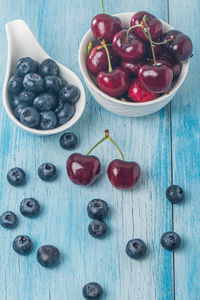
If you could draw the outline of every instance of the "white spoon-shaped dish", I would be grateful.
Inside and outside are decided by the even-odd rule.
[[[3,103],[5,108],[8,115],[15,124],[21,128],[31,133],[39,135],[49,135],[58,133],[66,130],[76,123],[79,119],[84,111],[85,105],[86,100],[85,93],[83,86],[79,78],[70,70],[61,64],[57,62],[59,68],[60,74],[68,83],[74,85],[79,88],[80,92],[80,98],[75,106],[76,111],[73,117],[66,123],[56,128],[49,130],[40,130],[32,128],[26,127],[16,119],[11,108],[9,98],[7,87],[8,81],[10,77],[16,73],[16,66],[17,62],[20,58],[29,56],[40,63],[49,56],[43,49],[39,44],[35,37],[27,25],[23,20],[15,20],[6,24],[6,29],[8,44],[8,54],[7,67],[3,90]]]

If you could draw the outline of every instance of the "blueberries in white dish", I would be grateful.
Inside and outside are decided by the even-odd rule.
[[[43,77],[47,75],[57,75],[58,73],[58,67],[56,63],[56,62],[51,59],[46,59],[41,63],[40,68],[40,73]]]
[[[21,59],[17,62],[17,66],[16,67],[18,75],[23,76],[23,78],[26,74],[31,73],[36,73],[38,72],[38,68],[39,64],[35,61],[29,57],[26,57]]]
[[[53,111],[49,110],[50,111],[44,111],[40,113],[40,129],[44,130],[51,129],[55,128],[57,124],[57,119],[56,115]]]
[[[22,111],[20,115],[20,119],[21,123],[28,127],[33,128],[39,125],[40,121],[40,115],[38,111],[35,108],[31,107],[25,107]]]
[[[11,77],[8,82],[8,92],[15,95],[19,94],[20,90],[21,92],[22,86],[22,79],[19,75],[15,75]]]

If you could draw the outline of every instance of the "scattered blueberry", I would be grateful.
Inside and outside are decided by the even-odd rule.
[[[11,169],[10,169],[7,174],[7,179],[9,183],[13,186],[19,186],[24,185],[26,177],[25,172],[20,168],[16,167]]]
[[[38,111],[35,108],[31,107],[25,107],[22,111],[20,115],[20,119],[21,123],[28,127],[32,128],[38,126],[40,122],[40,115]]]
[[[56,107],[57,102],[56,97],[54,94],[50,93],[42,93],[42,94],[38,96],[38,97],[34,99],[33,105],[37,110],[42,111],[47,111],[51,109]]]
[[[0,217],[0,223],[3,227],[8,228],[12,228],[16,227],[17,223],[17,216],[11,211],[7,211],[3,213]]]
[[[8,82],[8,91],[12,94],[16,95],[19,94],[19,93],[22,88],[22,79],[19,75],[15,75],[11,77]]]
[[[13,248],[18,254],[22,255],[26,255],[30,253],[32,249],[32,243],[29,237],[24,235],[20,235],[16,237],[13,242]]]
[[[47,75],[57,75],[58,73],[58,67],[56,63],[56,62],[51,59],[46,59],[41,63],[40,68],[40,72],[43,77]]]
[[[37,260],[42,266],[51,268],[52,267],[56,266],[59,262],[60,255],[59,250],[55,247],[51,245],[46,245],[41,247],[40,247],[37,252]]]
[[[22,102],[22,103],[19,104],[15,107],[14,112],[15,117],[19,120],[20,120],[20,116],[22,111],[23,111],[23,109],[27,107],[27,104]]]
[[[20,100],[18,95],[13,95],[10,99],[10,103],[13,109],[14,108],[15,108],[20,104]]]
[[[146,246],[144,242],[140,239],[134,239],[129,241],[126,247],[126,252],[128,256],[134,259],[138,259],[145,255],[146,251]]]
[[[23,81],[23,85],[25,89],[34,93],[38,93],[43,91],[44,87],[44,80],[38,74],[34,73],[30,73],[26,75],[25,76]]]
[[[62,87],[63,88],[68,86],[68,82],[62,77],[59,77],[60,81],[61,81]]]
[[[172,251],[178,249],[181,243],[181,239],[179,235],[177,233],[173,232],[167,232],[163,234],[161,238],[161,245],[166,249]]]
[[[20,76],[24,76],[29,73],[36,73],[38,70],[38,63],[31,58],[30,57],[26,57],[21,59],[17,62],[16,70],[17,68],[17,72]]]
[[[32,198],[26,198],[22,200],[20,206],[20,210],[21,214],[27,217],[34,217],[38,215],[40,210],[40,205],[38,201],[36,199]]]
[[[40,128],[43,130],[47,130],[55,128],[57,124],[57,119],[56,115],[53,111],[49,110],[51,111],[44,111],[40,113],[41,118],[40,121]]]
[[[71,87],[65,87],[60,90],[59,94],[59,98],[64,102],[73,103],[77,102],[80,96],[80,92],[78,88],[74,86],[69,86]]]
[[[25,90],[24,90],[20,92],[19,97],[20,102],[23,102],[27,104],[27,106],[32,106],[33,102],[33,101],[36,97],[36,95],[32,92]]]
[[[83,287],[82,294],[83,292],[83,297],[86,299],[99,299],[102,295],[103,294],[103,290],[101,286],[99,284],[95,282],[92,282],[87,284]]]
[[[43,163],[38,169],[38,174],[41,180],[42,179],[44,181],[52,181],[56,179],[57,175],[57,171],[55,166],[51,163]]]
[[[68,103],[65,103],[62,108],[58,111],[58,109],[54,111],[57,112],[58,124],[61,125],[62,125],[68,121],[72,118],[75,112],[75,110],[74,106]]]
[[[107,233],[107,226],[105,222],[97,220],[92,220],[94,221],[91,221],[88,227],[89,234],[94,237],[96,238],[100,238],[101,237]]]
[[[183,192],[182,188],[176,185],[171,185],[171,186],[167,188],[166,195],[167,199],[173,204],[177,203],[182,200],[183,200],[184,196],[184,192]]]
[[[64,133],[60,138],[59,142],[61,147],[66,150],[70,150],[74,148],[77,144],[77,142],[78,140],[76,135],[72,133]]]
[[[94,199],[90,201],[87,207],[87,212],[89,217],[92,219],[102,220],[106,218],[108,213],[108,207],[107,203],[103,200],[98,199]]]
[[[44,82],[45,90],[48,91],[58,93],[62,86],[62,81],[61,83],[60,78],[54,75],[48,75],[44,77]]]

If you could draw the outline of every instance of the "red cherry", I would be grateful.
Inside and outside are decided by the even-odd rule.
[[[163,49],[161,45],[153,45],[154,50],[156,58],[157,58],[157,56],[161,55],[161,54],[163,51]],[[147,44],[146,45],[146,51],[145,56],[148,60],[148,58],[152,58],[152,50],[150,44],[151,43]]]
[[[75,154],[70,155],[67,161],[67,171],[69,179],[74,183],[80,185],[89,185],[93,183],[96,179],[99,174],[101,169],[101,165],[99,159],[95,156],[90,156],[84,155],[77,153],[73,153]]]
[[[118,97],[122,95],[128,90],[129,84],[129,78],[128,74],[121,68],[119,67],[117,68],[111,72],[103,72],[98,73],[97,78],[97,83],[100,89],[107,94],[113,97]]]
[[[162,23],[153,15],[145,11],[141,11],[135,14],[134,14],[131,20],[131,24],[130,22],[131,27],[135,25],[139,25],[143,19],[143,18],[146,14],[147,18],[147,23],[150,33],[152,40],[156,40],[162,33],[163,32]],[[149,41],[148,40],[145,36],[142,30],[142,28],[135,28],[131,30],[139,37],[143,40],[145,41]]]
[[[111,183],[115,188],[125,190],[133,188],[138,181],[140,177],[140,169],[139,165],[135,162],[129,162],[117,159],[111,161],[108,167],[107,171],[108,177]]]
[[[160,37],[160,41],[171,39],[173,41],[168,42],[163,45],[163,48],[166,50],[167,54],[171,54],[174,57],[179,61],[182,62],[187,60],[191,57],[193,49],[193,47],[191,39],[186,35],[179,31],[175,30],[171,30],[164,34]]]
[[[139,39],[131,32],[129,32],[127,41],[127,30],[122,30],[114,35],[112,43],[113,48],[117,55],[121,57],[123,60],[130,61],[135,61],[139,60],[144,56],[145,50],[145,46],[143,42]]]
[[[161,93],[165,91],[170,87],[173,77],[173,72],[171,68],[166,65],[162,64],[163,65],[150,66],[152,65],[143,65],[139,70],[138,75],[139,79],[144,87],[151,92],[157,93]]]
[[[138,76],[138,72],[140,68],[144,63],[143,61],[134,62],[130,62],[122,60],[120,65],[122,69],[126,71],[129,75],[133,77],[137,77]]]
[[[138,102],[144,102],[152,100],[160,96],[159,95],[158,93],[153,93],[144,88],[138,78],[137,78],[133,80],[129,88],[128,95],[133,101]]]
[[[173,72],[173,80],[177,79],[179,76],[181,72],[181,63],[176,60],[177,59],[172,59],[169,57],[161,57],[156,59],[157,65],[164,64],[171,68]],[[153,60],[152,60],[147,64],[152,65],[153,65]]]
[[[98,50],[100,46],[98,45],[99,46],[95,46],[91,51],[88,57],[87,56],[87,61],[86,61],[88,69],[90,70],[90,72],[96,76],[100,71],[106,71],[108,68],[108,61],[106,52],[104,48]],[[112,47],[110,46],[108,46],[108,50],[110,55],[111,63],[114,66],[118,64],[119,60]]]
[[[101,39],[105,40],[106,43],[110,43],[112,40],[114,35],[121,30],[122,30],[122,25],[121,20],[117,17],[116,17],[106,14],[102,13],[104,14],[99,14],[94,17],[91,23],[91,29],[93,34],[95,38],[99,40]]]

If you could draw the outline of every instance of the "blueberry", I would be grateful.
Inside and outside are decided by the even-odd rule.
[[[49,267],[50,268],[55,266],[58,265],[60,256],[59,250],[55,247],[51,245],[47,245],[40,247],[37,252],[37,260],[41,265],[45,267]]]
[[[19,121],[21,113],[23,110],[23,109],[27,107],[27,104],[22,102],[23,103],[20,103],[16,108],[15,106],[14,113],[15,116]]]
[[[78,88],[74,86],[69,86],[71,87],[65,87],[60,90],[59,94],[59,98],[64,102],[73,103],[77,102],[80,97],[80,92]]]
[[[40,128],[43,130],[47,130],[55,128],[57,124],[57,119],[56,115],[53,111],[49,110],[51,111],[44,111],[40,113],[41,118],[40,121]]]
[[[30,253],[32,249],[32,242],[28,236],[24,235],[20,235],[16,237],[13,242],[13,248],[18,254],[22,255],[26,255]]]
[[[35,99],[33,105],[37,110],[42,111],[47,111],[51,109],[56,107],[57,102],[56,97],[54,94],[50,93],[43,93],[36,98]]]
[[[62,87],[63,88],[68,86],[68,82],[62,77],[59,77],[60,81],[61,81]]]
[[[63,109],[64,103],[60,98],[58,101],[58,102],[57,106],[54,111],[55,111],[56,114],[59,114],[62,109]]]
[[[19,97],[20,102],[23,102],[27,104],[27,106],[31,106],[33,105],[33,101],[36,97],[36,96],[33,92],[25,90],[24,90],[20,92]]]
[[[108,207],[107,203],[103,200],[98,199],[94,199],[90,201],[87,207],[87,212],[89,217],[92,219],[102,220],[106,218],[108,213]]]
[[[12,94],[16,95],[19,94],[19,93],[22,88],[22,79],[19,75],[15,75],[11,77],[8,82],[8,91]]]
[[[38,93],[43,91],[44,87],[44,80],[38,74],[34,73],[30,73],[26,75],[25,76],[23,81],[23,85],[25,89],[34,93]]]
[[[134,259],[138,259],[145,255],[146,251],[146,246],[144,242],[140,239],[132,239],[134,240],[130,240],[127,244],[126,248],[126,252],[128,256]]]
[[[75,148],[76,145],[78,140],[76,135],[72,133],[64,133],[60,138],[59,142],[61,147],[66,150],[69,150]]]
[[[7,179],[9,183],[13,186],[20,186],[25,184],[26,175],[24,171],[20,168],[16,167],[11,169],[10,169],[7,174]]]
[[[34,217],[38,215],[40,210],[40,205],[38,201],[36,199],[32,198],[26,198],[22,200],[20,206],[20,210],[21,214],[27,217]]]
[[[26,57],[21,59],[17,62],[16,70],[17,68],[17,72],[20,76],[24,76],[29,73],[37,73],[38,69],[38,63],[31,58],[30,57]]]
[[[75,110],[74,106],[68,103],[66,103],[59,109],[61,110],[56,109],[55,112],[57,113],[58,123],[60,125],[62,125],[68,121],[72,118],[75,112]]]
[[[83,287],[82,294],[83,292],[83,297],[86,299],[99,299],[102,295],[103,294],[103,290],[101,286],[99,284],[95,282],[92,282],[87,284]]]
[[[38,174],[41,180],[42,179],[44,181],[54,181],[56,179],[57,175],[57,171],[55,166],[51,163],[43,163],[38,169]]]
[[[10,103],[12,107],[13,108],[17,107],[20,103],[19,95],[13,95],[10,99]]]
[[[107,233],[107,226],[105,222],[97,220],[92,220],[94,221],[91,221],[88,227],[88,232],[89,230],[90,235],[96,238],[100,238],[101,237]]]
[[[58,73],[58,67],[55,61],[51,59],[46,59],[41,63],[40,68],[40,72],[43,77],[47,75],[57,75]]]
[[[172,251],[178,249],[181,243],[181,239],[179,235],[177,233],[173,232],[167,232],[163,234],[161,238],[161,245],[166,249]]]
[[[17,223],[17,216],[11,211],[7,211],[3,213],[0,217],[0,223],[3,227],[8,228],[12,228],[16,227]]]
[[[176,185],[171,185],[171,186],[167,188],[166,195],[167,199],[173,204],[174,204],[182,200],[183,200],[184,196],[184,192],[183,192],[182,188]]]
[[[40,124],[40,115],[38,111],[35,108],[31,107],[26,107],[21,111],[20,118],[21,123],[28,127],[33,128]]]
[[[54,92],[56,93],[60,91],[58,90],[60,90],[62,86],[62,82],[61,82],[60,78],[54,75],[48,75],[44,77],[44,86],[46,91]]]

